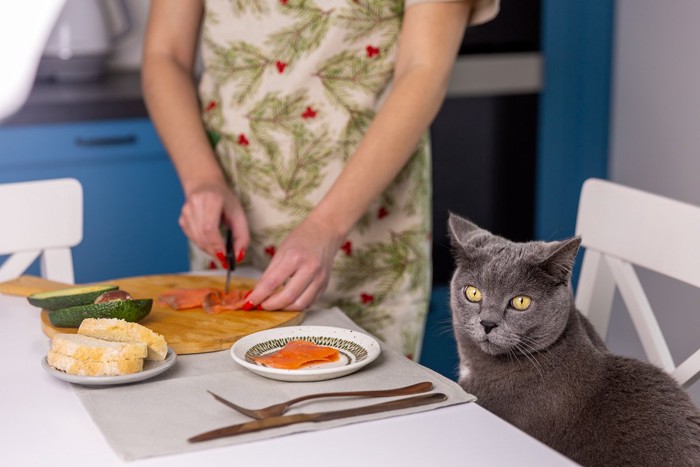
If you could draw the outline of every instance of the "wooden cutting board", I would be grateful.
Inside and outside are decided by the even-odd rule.
[[[196,288],[213,287],[223,289],[224,278],[219,276],[171,275],[154,275],[111,280],[103,283],[116,285],[131,294],[133,298],[154,298],[153,307],[149,315],[139,323],[164,336],[169,346],[178,354],[194,354],[229,349],[236,340],[252,333],[281,326],[288,326],[300,324],[305,316],[303,311],[232,311],[211,315],[206,313],[201,309],[178,311],[157,303],[157,295],[175,288]],[[17,279],[0,284],[0,292],[8,294],[27,296],[35,292],[57,290],[68,285],[49,281],[33,276],[23,276]],[[48,318],[48,312],[41,310],[41,329],[50,337],[57,333],[77,333],[77,328],[59,328],[52,325]],[[233,277],[231,286],[235,288],[253,288],[255,280]]]

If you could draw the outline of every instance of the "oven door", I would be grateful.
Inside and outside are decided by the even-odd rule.
[[[542,59],[540,51],[540,0],[501,0],[500,13],[492,22],[468,28],[449,84],[447,98],[431,128],[433,171],[434,285],[445,285],[449,280],[453,270],[446,227],[449,210],[470,218],[479,225],[507,238],[519,241],[533,239],[534,229],[536,144],[539,93],[542,85]]]

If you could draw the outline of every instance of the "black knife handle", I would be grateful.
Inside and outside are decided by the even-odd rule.
[[[229,272],[235,270],[235,265],[234,248],[232,230],[230,227],[226,227],[226,258]]]

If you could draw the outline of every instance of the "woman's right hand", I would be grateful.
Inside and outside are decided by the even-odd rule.
[[[231,227],[234,241],[234,256],[237,262],[242,260],[250,242],[250,235],[246,216],[239,199],[224,182],[208,182],[191,188],[186,194],[186,199],[179,218],[179,224],[188,238],[201,249],[213,257],[221,259],[225,250],[225,245],[220,230],[221,222]]]

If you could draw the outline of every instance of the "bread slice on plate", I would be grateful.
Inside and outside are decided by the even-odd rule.
[[[144,358],[138,358],[106,361],[86,360],[82,360],[53,351],[49,350],[47,356],[47,361],[50,366],[57,369],[73,375],[84,376],[116,376],[137,373],[143,370]]]
[[[142,325],[115,318],[104,318],[98,319],[92,318],[88,318],[83,320],[78,330],[78,334],[91,337],[113,341],[124,342],[136,342],[146,344],[148,351],[147,360],[164,361],[167,354],[167,342],[163,336]]]
[[[121,360],[142,359],[146,357],[148,352],[146,344],[142,343],[135,343],[113,342],[77,334],[57,334],[53,336],[51,350],[55,352],[78,360],[93,361],[112,361]]]

